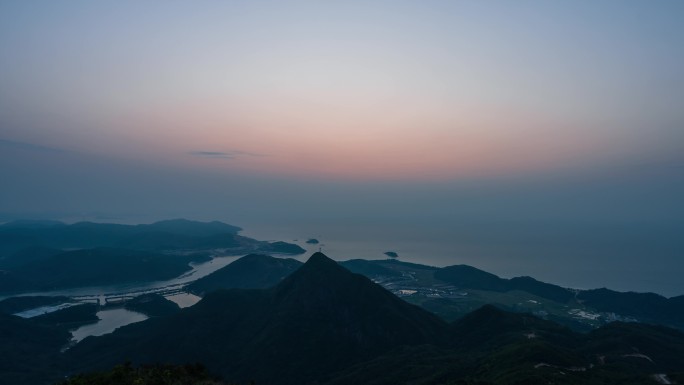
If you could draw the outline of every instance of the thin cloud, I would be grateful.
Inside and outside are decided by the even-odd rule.
[[[212,159],[234,159],[242,156],[259,157],[264,156],[263,154],[253,153],[244,151],[236,150],[229,151],[193,151],[189,152],[190,155],[203,158]]]
[[[205,151],[193,151],[188,154],[195,156],[204,158],[221,159],[234,159],[235,156],[232,154],[227,152]]]
[[[48,147],[25,142],[20,142],[8,140],[0,139],[0,147],[23,150],[44,152],[53,153],[64,153],[68,151],[60,148]]]

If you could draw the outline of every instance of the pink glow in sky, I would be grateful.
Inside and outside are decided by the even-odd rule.
[[[673,38],[681,31],[680,7],[667,2],[651,7],[610,3],[541,4],[537,3],[400,2],[276,3],[265,6],[249,3],[170,3],[162,7],[132,2],[118,6],[75,2],[66,4],[2,4],[0,37],[3,59],[0,87],[2,139],[188,168],[201,168],[272,175],[354,179],[456,179],[462,177],[508,175],[603,163],[661,152],[675,152],[684,120],[678,101],[684,100],[682,73],[684,54],[680,39]]]

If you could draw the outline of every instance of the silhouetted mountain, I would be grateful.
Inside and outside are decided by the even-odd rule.
[[[326,349],[339,349],[349,352],[353,352],[353,356],[360,357],[405,344],[435,343],[441,340],[444,322],[430,313],[403,301],[365,277],[350,272],[321,253],[315,253],[303,266],[274,288],[275,299],[279,304],[279,314],[295,321],[301,330],[295,338],[287,337],[291,342],[307,340],[306,335],[313,331],[322,340],[327,342]],[[320,342],[306,341],[304,346],[310,344],[319,346]],[[288,325],[281,320],[277,320],[284,328]],[[299,342],[301,350],[303,342]]]
[[[284,278],[300,267],[302,263],[293,259],[276,258],[269,256],[257,254],[251,254],[238,259],[226,266],[210,274],[191,283],[187,288],[190,291],[201,295],[215,290],[236,288],[245,289],[261,289],[270,287],[276,285]]]
[[[8,292],[23,290],[39,291],[66,288],[150,281],[168,279],[178,276],[184,272],[190,270],[189,263],[197,260],[197,256],[191,255],[168,255],[143,251],[103,248],[63,252],[38,261],[34,261],[15,268],[11,271],[19,281],[16,288],[0,286],[1,290]]]
[[[299,269],[272,289],[257,291],[233,290],[212,292],[197,304],[171,317],[155,319],[121,328],[111,335],[86,339],[70,351],[70,356],[77,359],[87,367],[111,365],[118,360],[182,362],[199,360],[231,379],[242,380],[255,379],[259,382],[288,384],[313,381],[346,366],[399,346],[409,344],[438,343],[444,335],[446,324],[435,316],[401,300],[366,278],[348,271],[322,254],[316,253]]]
[[[635,317],[646,322],[657,323],[684,329],[684,296],[676,297],[669,299],[653,293],[618,292],[603,288],[599,289],[580,291],[577,296],[584,304],[600,311],[616,313]]]
[[[492,274],[467,265],[461,265],[439,268],[391,260],[352,260],[339,263],[378,282],[409,302],[416,304],[450,321],[457,319],[485,304],[492,304],[516,312],[533,312],[545,318],[573,328],[577,331],[588,331],[608,322],[619,320],[632,320],[659,324],[684,329],[684,296],[674,297],[669,299],[653,293],[621,293],[605,289],[591,290],[573,290],[538,281],[530,277],[519,277],[504,279]]]
[[[33,384],[50,383],[50,379],[60,378],[62,372],[60,367],[62,360],[58,352],[69,341],[70,335],[66,330],[38,323],[12,315],[0,314],[0,384]]]
[[[306,250],[295,244],[291,244],[286,242],[278,241],[273,242],[264,242],[259,249],[259,251],[281,254],[286,254],[295,255],[302,254],[306,252]]]
[[[197,236],[193,236],[157,231],[148,231],[141,233],[132,235],[128,237],[118,245],[134,249],[147,250],[198,250],[232,248],[238,248],[243,244],[240,236],[230,233],[225,233]]]
[[[185,219],[173,219],[160,221],[147,225],[137,225],[136,227],[143,229],[146,231],[158,231],[182,235],[203,237],[218,234],[236,234],[243,229],[242,228],[217,221],[207,222],[202,222],[192,221]]]
[[[354,273],[361,274],[370,278],[373,277],[394,277],[401,276],[401,273],[378,264],[373,261],[364,260],[360,259],[351,260],[340,262],[340,264]]]
[[[138,296],[126,302],[124,306],[126,309],[142,313],[150,317],[166,316],[177,313],[181,308],[174,302],[167,299],[161,295],[152,293]]]
[[[526,276],[522,277],[515,277],[508,280],[508,286],[509,290],[519,290],[534,294],[540,297],[563,303],[566,303],[574,297],[574,293],[568,289],[555,285],[539,281],[531,277]]]
[[[17,371],[9,376],[20,383],[29,384],[61,375],[53,368],[65,358],[76,371],[110,368],[121,362],[146,363],[163,362],[179,364],[202,361],[213,373],[222,374],[226,380],[242,382],[252,380],[264,384],[397,384],[524,384],[643,384],[653,380],[652,375],[661,373],[678,379],[684,366],[684,333],[669,328],[630,323],[614,323],[587,334],[581,334],[529,314],[510,313],[493,306],[484,306],[450,325],[431,314],[400,299],[367,278],[351,272],[317,252],[302,266],[273,287],[261,290],[219,290],[210,293],[197,304],[170,315],[157,317],[123,327],[108,335],[86,338],[61,356],[55,350],[61,339],[59,332],[49,328],[36,333],[47,333],[45,343],[26,350],[37,355],[42,373]],[[10,330],[15,326],[25,331],[37,328],[36,322],[5,316],[0,321],[0,330]],[[8,352],[26,343],[20,337],[1,342]],[[256,262],[274,263],[270,257],[251,256],[243,259],[244,266]]]
[[[668,299],[652,293],[620,293],[604,289],[596,290],[574,291],[559,286],[538,281],[530,277],[519,277],[504,279],[470,266],[463,265],[440,268],[392,260],[368,260],[354,259],[338,263],[351,271],[379,281],[388,288],[425,290],[424,294],[405,296],[405,300],[418,305],[448,320],[455,320],[485,304],[491,303],[516,312],[537,312],[546,318],[570,327],[578,331],[588,331],[606,322],[633,316],[636,320],[684,329],[684,296]],[[262,288],[276,283],[264,275],[265,283],[260,281],[265,273],[265,267],[244,265],[241,271],[223,279],[216,279],[216,285],[201,289],[192,284],[189,288],[196,293],[202,293],[218,288]],[[577,311],[601,312],[600,318],[581,318],[575,313],[569,313],[567,306]],[[512,304],[510,299],[503,301],[498,293],[504,293],[520,301]],[[476,296],[467,296],[467,290],[480,290]],[[277,273],[279,279],[287,274],[287,270]],[[440,288],[445,283],[455,286],[451,288]],[[540,299],[546,299],[554,302],[539,303]]]
[[[387,266],[400,266],[404,268],[416,268],[429,271],[436,271],[441,269],[437,267],[402,261],[395,259],[386,259],[384,260],[375,260],[370,262],[378,263]]]
[[[31,247],[41,247],[61,249],[108,248],[124,248],[154,251],[225,249],[234,249],[241,252],[260,251],[297,254],[305,252],[299,246],[282,242],[262,242],[238,235],[239,227],[219,222],[200,222],[178,219],[140,225],[127,225],[85,222],[81,222],[70,225],[33,226],[6,224],[0,227],[0,266],[3,266],[3,259],[23,249]]]
[[[264,242],[237,235],[240,228],[216,221],[206,223],[177,219],[136,226],[82,222],[71,225],[16,222],[0,226],[0,293],[15,293],[76,287],[127,283],[160,280],[173,278],[189,270],[189,263],[208,259],[210,255],[207,251],[220,250],[234,252],[262,251],[286,254],[301,254],[305,250],[297,245],[281,242]],[[65,251],[61,248],[78,249]]]
[[[530,277],[518,277],[510,279],[503,279],[495,275],[467,265],[456,265],[443,268],[435,272],[435,278],[465,288],[504,292],[514,290],[522,290],[536,295],[540,297],[549,299],[560,302],[566,302],[574,297],[574,293],[567,289],[554,285],[538,281]]]
[[[454,265],[437,270],[434,274],[435,278],[439,279],[445,282],[451,283],[460,287],[494,291],[504,291],[508,290],[508,285],[506,280],[502,279],[495,275],[467,265]]]
[[[18,251],[7,257],[0,259],[0,266],[6,269],[15,269],[23,265],[44,260],[64,252],[63,250],[45,247],[36,246],[34,247],[29,247]]]
[[[44,325],[48,325],[64,329],[65,330],[73,330],[82,325],[97,322],[99,319],[96,314],[99,309],[99,305],[92,303],[86,303],[72,306],[52,312],[34,317],[31,318],[31,321]]]
[[[491,305],[485,305],[460,319],[451,325],[451,337],[454,345],[461,349],[486,349],[489,345],[499,346],[525,339],[533,333],[537,339],[541,334],[550,335],[554,334],[570,338],[573,334],[570,330],[550,321],[546,321],[537,317],[527,314],[513,313],[502,310]],[[555,342],[559,342],[559,338],[555,338]]]
[[[678,296],[669,298],[669,303],[673,306],[675,306],[679,308],[680,309],[684,308],[684,295],[680,296]]]

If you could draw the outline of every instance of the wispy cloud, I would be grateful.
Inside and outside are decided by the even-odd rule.
[[[205,158],[211,158],[228,159],[232,159],[235,157],[232,153],[228,152],[206,151],[192,151],[188,154],[195,156]]]
[[[20,142],[8,140],[0,139],[0,147],[23,150],[32,151],[46,152],[53,153],[62,153],[67,152],[66,150],[59,148],[48,147],[34,144],[25,142]]]
[[[192,151],[188,153],[193,156],[211,159],[234,159],[238,157],[244,156],[255,157],[261,157],[266,155],[261,154],[243,151],[237,150],[232,150],[228,151]]]

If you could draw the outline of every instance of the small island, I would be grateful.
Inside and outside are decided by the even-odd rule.
[[[319,244],[319,240],[315,239],[316,238],[312,238],[308,240],[305,242],[308,244]]]
[[[391,258],[398,258],[399,256],[396,252],[392,251],[388,251],[384,253],[387,256]]]

